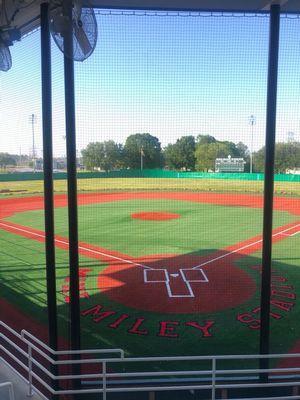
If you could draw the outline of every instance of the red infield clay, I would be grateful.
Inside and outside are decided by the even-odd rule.
[[[263,197],[259,195],[235,194],[204,193],[186,192],[131,192],[123,193],[98,193],[78,194],[78,204],[81,205],[96,203],[109,202],[136,199],[144,199],[148,200],[155,199],[167,199],[205,203],[233,206],[240,206],[254,208],[262,208],[263,202]],[[42,196],[30,196],[32,197],[14,198],[6,198],[0,199],[0,219],[8,217],[18,212],[41,209],[44,207],[44,200]],[[298,198],[277,198],[274,198],[274,210],[287,211],[294,215],[300,215],[300,203]],[[55,195],[55,207],[67,207],[67,199],[66,195]]]
[[[162,221],[167,220],[176,219],[180,218],[180,215],[176,213],[160,212],[153,211],[151,212],[143,212],[135,213],[131,214],[131,217],[135,219],[147,220],[156,221]]]
[[[109,265],[98,277],[98,287],[112,300],[133,308],[151,312],[168,313],[199,313],[216,312],[240,305],[248,300],[256,292],[256,284],[250,275],[232,264],[232,260],[224,258],[205,268],[192,269],[203,261],[203,257],[187,255],[159,255],[140,258],[134,261],[142,265],[135,265],[117,262]]]
[[[235,266],[234,262],[238,259],[261,249],[262,242],[261,235],[247,240],[203,257],[188,255],[164,255],[143,257],[137,260],[127,255],[80,242],[79,252],[88,257],[109,263],[109,266],[98,276],[98,287],[111,299],[133,308],[163,313],[179,313],[214,312],[234,307],[245,302],[254,294],[256,289],[254,281],[249,274]],[[207,193],[184,193],[174,192],[150,193],[108,193],[78,194],[78,205],[134,199],[171,199],[175,200],[260,208],[262,204],[262,196]],[[28,198],[6,199],[0,199],[0,218],[8,217],[17,212],[40,209],[44,206],[43,197],[26,197]],[[0,221],[0,228],[39,241],[44,241],[44,232],[5,221]],[[276,198],[274,205],[275,210],[284,210],[296,215],[300,215],[299,199]],[[289,234],[298,229],[295,222],[274,230],[273,241],[278,241],[286,238],[285,229],[289,229]],[[55,200],[55,207],[65,207],[67,203],[66,195],[56,195]],[[68,243],[66,238],[56,237],[56,246],[67,249]]]

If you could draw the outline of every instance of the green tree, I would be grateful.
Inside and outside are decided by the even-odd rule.
[[[103,143],[104,149],[104,158],[102,161],[101,165],[101,169],[108,171],[121,168],[123,164],[123,146],[120,144],[115,143],[112,139],[108,141],[104,141]]]
[[[215,162],[216,158],[225,158],[229,156],[234,157],[239,157],[243,158],[247,160],[248,155],[248,151],[247,146],[240,142],[238,144],[228,141],[218,141],[211,136],[207,135],[208,136],[201,136],[200,141],[198,136],[195,154],[196,160],[196,169],[202,171],[207,171],[215,169]],[[201,138],[205,138],[203,141]]]
[[[196,148],[195,154],[196,158],[196,169],[201,171],[205,171],[214,170],[215,166],[215,159],[221,157],[227,157],[229,154],[227,145],[221,142],[213,142],[215,143],[210,143],[198,144]]]
[[[245,159],[249,158],[250,153],[248,147],[242,142],[238,142],[236,145],[237,151],[238,149],[239,157],[243,157]]]
[[[148,133],[137,133],[127,137],[124,147],[124,162],[126,167],[134,169],[139,169],[141,166],[141,155],[143,158],[143,167],[149,169],[162,167],[163,163],[163,157],[160,142],[158,138],[153,136]]]
[[[293,142],[291,143],[277,143],[275,147],[275,173],[286,173],[287,170],[290,169],[300,168],[300,142]]]
[[[264,172],[264,168],[265,152],[265,146],[258,150],[258,151],[253,153],[253,171],[256,172]]]
[[[172,169],[176,169],[195,170],[195,140],[194,136],[188,135],[190,136],[184,136],[177,140],[175,144],[170,144],[164,149],[164,153],[165,165]]]
[[[286,173],[287,170],[291,169],[300,168],[300,142],[293,142],[291,143],[276,143],[275,150],[275,160],[274,169],[275,173]],[[253,154],[254,170],[258,172],[264,172],[265,152],[265,147],[263,147],[259,150]]]
[[[88,144],[86,148],[82,150],[82,154],[83,162],[84,166],[89,170],[93,170],[97,168],[107,171],[115,169],[120,168],[122,164],[122,145],[118,144],[111,140],[107,141],[101,142],[92,142]]]
[[[200,135],[202,134],[198,135],[196,140],[197,144],[204,144],[215,143],[217,141],[213,136],[209,135]]]
[[[17,156],[9,154],[10,153],[2,153],[4,152],[0,153],[0,167],[5,168],[8,166],[14,166],[18,163],[16,162]]]

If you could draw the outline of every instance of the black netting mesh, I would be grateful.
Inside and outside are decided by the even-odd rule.
[[[254,15],[96,10],[99,34],[96,50],[88,60],[75,66],[80,277],[82,348],[123,348],[131,356],[251,353],[259,352],[263,183],[268,51],[269,18],[266,14]],[[2,300],[3,318],[12,324],[10,315],[22,315],[22,319],[13,319],[15,328],[26,327],[42,335],[38,328],[41,323],[46,333],[47,321],[44,243],[34,233],[43,232],[42,135],[39,30],[12,47],[13,67],[9,73],[1,75],[0,216],[0,264]],[[297,349],[297,284],[299,261],[299,144],[299,43],[300,24],[298,16],[282,16],[279,60],[275,200],[273,224],[274,231],[271,312],[271,351],[275,353]],[[56,235],[57,298],[61,344],[68,344],[69,295],[70,290],[67,243],[68,234],[66,190],[66,141],[64,98],[63,56],[53,44],[53,123]]]

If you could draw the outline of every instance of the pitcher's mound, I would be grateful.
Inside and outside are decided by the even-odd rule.
[[[161,221],[175,219],[180,218],[180,214],[175,213],[161,212],[152,211],[150,212],[143,212],[135,213],[131,214],[131,217],[135,219],[147,220],[156,221]]]

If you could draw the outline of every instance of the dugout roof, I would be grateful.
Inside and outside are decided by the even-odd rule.
[[[101,8],[140,9],[166,10],[199,11],[234,12],[243,12],[258,13],[268,11],[270,6],[275,1],[263,0],[90,0],[89,4],[94,7]],[[39,15],[40,11],[40,0],[23,0],[19,1],[19,11],[15,13],[16,0],[0,0],[0,7],[5,6],[6,13],[9,15],[14,15],[13,25],[20,29],[23,35],[36,28],[40,25]],[[299,0],[279,0],[275,3],[281,4],[281,13],[300,13],[300,4]],[[0,26],[4,23],[0,20]]]

